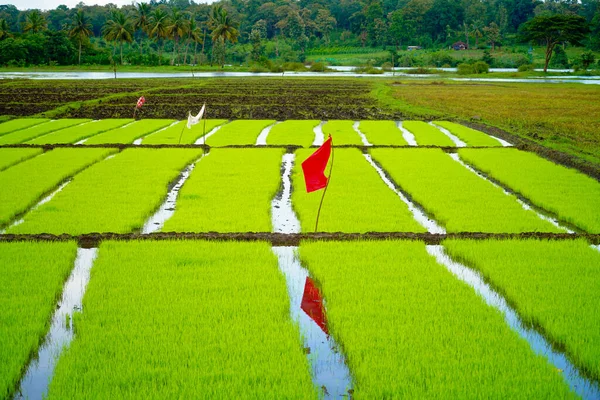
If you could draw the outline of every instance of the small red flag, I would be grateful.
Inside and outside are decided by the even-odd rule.
[[[326,323],[326,319],[324,310],[322,297],[319,290],[315,285],[311,278],[307,277],[305,282],[305,286],[301,304],[301,309],[320,327],[322,331],[328,335],[328,331]]]
[[[313,154],[302,163],[302,167],[305,179],[306,189],[308,193],[324,188],[327,184],[328,178],[324,175],[325,169],[329,160],[331,153],[332,138],[330,136],[320,148],[316,150]]]
[[[143,105],[145,102],[146,101],[144,96],[143,96],[139,98],[137,102],[136,108],[140,109]]]

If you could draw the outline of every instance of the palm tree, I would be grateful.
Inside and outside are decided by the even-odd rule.
[[[133,39],[133,31],[134,33],[133,25],[130,18],[122,12],[118,10],[112,12],[111,18],[106,23],[103,28],[103,35],[106,40],[111,41],[120,41],[120,52],[121,66],[123,63],[123,43],[127,42],[131,43]]]
[[[92,34],[91,25],[89,22],[89,18],[85,15],[82,9],[78,9],[74,15],[73,15],[70,27],[69,34],[70,37],[77,37],[79,42],[79,53],[78,62],[80,66],[81,61],[82,43],[84,38],[88,38]]]
[[[195,65],[197,62],[196,58],[197,56],[197,50],[198,44],[203,43],[203,39],[202,37],[203,33],[200,27],[197,23],[194,16],[191,18],[188,34],[188,43],[190,41],[194,43],[194,54],[193,61],[190,62]],[[186,58],[187,56],[187,44],[186,46]]]
[[[164,44],[164,40],[167,36],[167,27],[169,23],[169,18],[165,11],[161,8],[156,8],[151,14],[149,19],[150,23],[148,30],[149,30],[149,36],[156,40],[159,52],[159,65],[161,64],[162,58],[162,52]]]
[[[47,23],[44,17],[39,10],[33,10],[27,14],[26,21],[23,28],[23,32],[38,33],[46,29]]]
[[[151,8],[150,4],[146,3],[137,3],[136,6],[133,23],[134,30],[141,30],[142,33],[148,34],[150,23],[150,18]],[[143,37],[141,35],[139,44],[140,48],[140,57],[142,54],[142,41]]]
[[[168,36],[174,40],[175,44],[173,55],[171,63],[173,65],[178,55],[178,49],[179,39],[183,37],[187,34],[189,27],[189,21],[186,17],[189,13],[183,13],[178,10],[175,6],[172,10],[169,26],[168,24],[167,28],[167,32]]]
[[[0,40],[2,40],[6,38],[13,36],[12,35],[10,31],[10,28],[6,20],[4,19],[0,19]]]
[[[215,6],[212,10],[210,25],[212,30],[211,34],[213,43],[218,43],[222,48],[221,60],[219,60],[222,67],[224,64],[224,49],[225,45],[228,40],[233,43],[237,42],[239,32],[237,29],[238,23],[229,16],[227,10],[220,6]]]

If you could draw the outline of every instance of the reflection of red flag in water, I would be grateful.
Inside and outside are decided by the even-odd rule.
[[[303,297],[302,296],[301,309],[328,335],[328,330],[326,325],[326,321],[322,298],[319,290],[308,276],[306,279]]]
[[[332,140],[330,136],[325,143],[308,158],[302,163],[302,167],[304,174],[307,192],[309,193],[326,187],[328,179],[324,174],[328,162],[331,154],[331,144]]]

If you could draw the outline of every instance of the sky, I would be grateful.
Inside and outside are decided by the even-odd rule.
[[[54,9],[58,6],[63,4],[71,8],[75,7],[82,0],[14,0],[5,2],[0,0],[0,4],[11,4],[15,6],[20,10],[33,9],[38,9],[45,10]],[[103,5],[111,3],[115,4],[119,6],[131,4],[133,0],[86,0],[82,1],[87,5],[95,5],[93,4]]]

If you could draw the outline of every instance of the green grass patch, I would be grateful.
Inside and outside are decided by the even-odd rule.
[[[525,341],[509,328],[499,312],[486,304],[470,287],[459,281],[427,254],[423,243],[406,241],[354,242],[301,243],[300,256],[322,289],[326,304],[330,331],[344,350],[354,379],[354,395],[358,398],[380,399],[389,398],[493,398],[499,396],[509,398],[575,398],[560,375],[541,355],[536,355]]]
[[[0,150],[0,171],[4,170],[16,164],[28,159],[36,156],[42,153],[44,149],[38,148],[4,148]]]
[[[401,132],[394,121],[360,121],[359,130],[366,136],[369,142],[374,145],[406,145],[408,144],[404,139]]]
[[[348,120],[330,120],[323,125],[322,129],[326,140],[328,135],[331,135],[333,139],[333,145],[363,145],[361,138],[353,128],[354,121]]]
[[[242,145],[254,145],[259,135],[263,129],[276,122],[275,120],[235,120],[225,125],[217,132],[214,135],[207,139],[207,144],[211,146]]]
[[[59,120],[53,120],[43,123],[37,124],[28,128],[22,129],[17,131],[0,137],[0,144],[13,144],[24,143],[40,136],[73,126],[83,124],[92,121],[89,119],[63,119]]]
[[[99,161],[117,151],[113,149],[55,149],[23,162],[4,171],[0,172],[0,227],[5,226],[19,214],[24,212],[34,205],[64,181],[90,165]]]
[[[22,224],[15,226],[8,231],[15,233],[60,233],[80,234],[92,232],[114,232],[125,233],[140,230],[146,220],[160,205],[166,196],[169,183],[173,181],[187,164],[200,157],[202,151],[198,149],[128,149],[114,157],[96,165],[77,175],[70,184],[50,201],[29,213]]]
[[[87,138],[110,130],[118,128],[134,121],[131,119],[107,119],[105,120],[92,121],[84,124],[63,129],[28,141],[28,143],[35,144],[75,143]]]
[[[371,152],[375,158],[391,176],[395,182],[443,226],[450,232],[490,232],[494,233],[517,232],[559,232],[559,230],[548,222],[541,219],[532,211],[523,209],[514,196],[504,194],[503,190],[477,176],[439,149],[373,149]]]
[[[402,126],[407,130],[413,134],[418,145],[425,146],[429,145],[436,146],[455,146],[454,142],[437,128],[423,121],[403,121]]]
[[[131,143],[137,139],[150,134],[175,122],[175,120],[167,119],[147,119],[145,120],[140,120],[128,125],[108,131],[92,137],[85,142],[85,144],[95,144],[118,143]]]
[[[223,232],[270,232],[272,228],[270,214],[271,202],[281,184],[280,172],[283,149],[214,149],[197,164],[193,172],[179,193],[174,215],[165,224],[163,231],[196,232],[214,231]]]
[[[24,118],[22,119],[17,119],[8,121],[0,124],[0,135],[2,135],[23,129],[26,129],[39,124],[44,123],[49,121],[49,119],[43,118]]]
[[[585,240],[570,241],[504,240],[469,241],[465,240],[448,240],[443,242],[451,255],[480,271],[484,278],[502,291],[509,302],[513,304],[525,322],[540,327],[553,342],[563,348],[572,360],[591,375],[597,382],[600,378],[600,337],[598,307],[600,301],[600,252],[593,250]]]
[[[334,149],[334,163],[332,177],[322,207],[318,230],[329,232],[358,232],[381,231],[422,232],[426,231],[413,218],[407,207],[394,192],[389,189],[381,179],[376,171],[366,160],[358,149]],[[301,163],[313,153],[314,149],[297,150],[292,178],[293,182],[292,203],[300,221],[303,232],[314,232],[317,212],[322,195],[322,191],[306,193],[305,182],[301,167]],[[325,170],[328,175],[330,166]]]
[[[0,397],[7,399],[11,398],[27,363],[35,354],[50,326],[50,321],[63,287],[64,282],[72,269],[76,254],[76,246],[75,242],[61,243],[49,243],[17,242],[13,243],[0,243],[0,325]]]
[[[312,385],[310,371],[297,328],[291,320],[285,280],[277,268],[277,262],[267,243],[229,243],[188,241],[158,242],[145,241],[141,242],[103,242],[84,299],[84,312],[75,319],[76,338],[60,359],[49,389],[49,398],[157,398],[225,398],[240,397],[256,399],[318,398],[317,389]]]
[[[445,121],[434,121],[435,124],[446,129],[470,146],[486,146],[495,147],[502,146],[499,141],[482,132],[476,130],[456,123]]]
[[[148,136],[143,139],[142,144],[179,144],[179,140],[181,136],[181,144],[193,144],[197,139],[202,137],[204,133],[209,133],[214,128],[227,122],[227,120],[221,119],[211,119],[206,121],[204,125],[204,120],[188,129],[186,128],[187,120],[182,121],[172,126],[163,129]]]
[[[533,204],[557,214],[562,219],[591,233],[600,233],[600,183],[576,170],[557,165],[534,154],[504,147],[503,149],[459,149],[459,154],[464,160],[530,200]]]
[[[286,120],[276,125],[271,129],[267,138],[267,145],[299,145],[303,147],[310,147],[314,141],[315,136],[313,128],[319,125],[320,121],[318,120]]]

